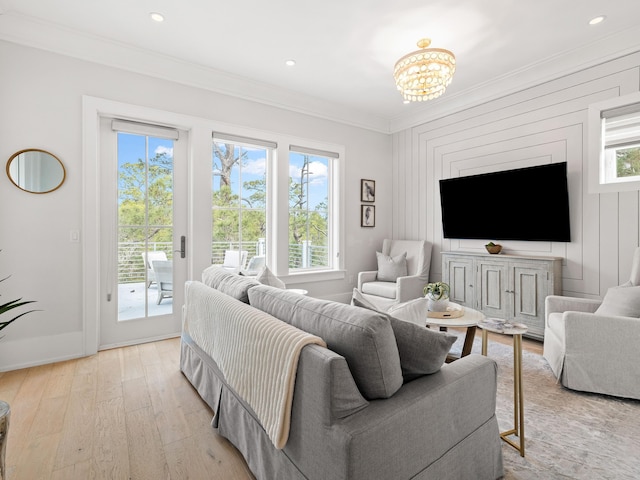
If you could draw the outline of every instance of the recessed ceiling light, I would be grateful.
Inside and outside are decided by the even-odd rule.
[[[287,66],[292,67],[296,65],[296,61],[292,59],[288,59],[290,60],[286,60],[285,63]]]
[[[603,16],[598,16],[593,18],[589,21],[589,25],[594,25],[598,24],[602,22],[606,19],[606,16],[602,15]]]
[[[151,19],[157,22],[163,22],[164,20],[164,16],[160,13],[156,12],[152,12],[148,15],[150,15]]]

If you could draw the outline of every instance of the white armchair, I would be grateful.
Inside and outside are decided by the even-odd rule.
[[[640,247],[634,253],[630,280],[621,286],[610,289],[602,301],[589,299],[559,296],[547,296],[545,303],[545,330],[543,354],[559,382],[571,389],[629,398],[640,399],[640,356],[638,348],[640,344],[640,271]]]
[[[429,242],[421,240],[398,240],[384,239],[381,254],[391,257],[397,257],[406,253],[407,274],[399,277],[394,281],[386,281],[378,277],[378,270],[360,272],[358,276],[358,284],[357,288],[363,296],[380,310],[387,310],[393,305],[406,302],[423,296],[423,289],[428,281],[432,246]]]

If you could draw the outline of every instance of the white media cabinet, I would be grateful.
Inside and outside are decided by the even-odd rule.
[[[527,336],[539,339],[544,338],[544,308],[546,295],[562,295],[562,257],[525,256],[502,254],[489,254],[461,252],[442,252],[442,281],[450,285],[450,301],[478,310],[488,316],[526,324],[528,328]]]

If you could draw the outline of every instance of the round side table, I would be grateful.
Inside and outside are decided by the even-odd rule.
[[[487,355],[488,332],[512,336],[513,340],[514,370],[514,428],[500,433],[501,439],[518,451],[523,458],[525,453],[524,414],[523,386],[522,385],[522,335],[527,332],[528,328],[525,324],[498,322],[491,320],[486,320],[478,323],[478,327],[482,330],[482,355]],[[518,443],[509,437],[513,435],[518,438]]]

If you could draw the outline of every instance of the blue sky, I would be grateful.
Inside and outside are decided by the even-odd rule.
[[[328,185],[328,168],[327,161],[324,157],[309,156],[309,184],[311,188],[309,193],[310,207],[314,208],[317,204],[326,201]],[[118,133],[118,157],[119,167],[126,163],[135,162],[139,159],[144,159],[146,155],[145,148],[145,137],[141,135]],[[247,157],[242,168],[242,183],[262,178],[266,168],[266,150],[262,148],[243,147]],[[157,153],[166,153],[168,157],[173,157],[173,140],[149,137],[149,155],[152,159]],[[292,152],[289,157],[289,174],[296,182],[300,181],[301,170],[304,162],[304,155]],[[237,190],[239,169],[235,168],[232,177],[232,183]],[[219,189],[220,175],[213,175],[213,189]],[[244,190],[242,196],[249,196],[251,192]]]

